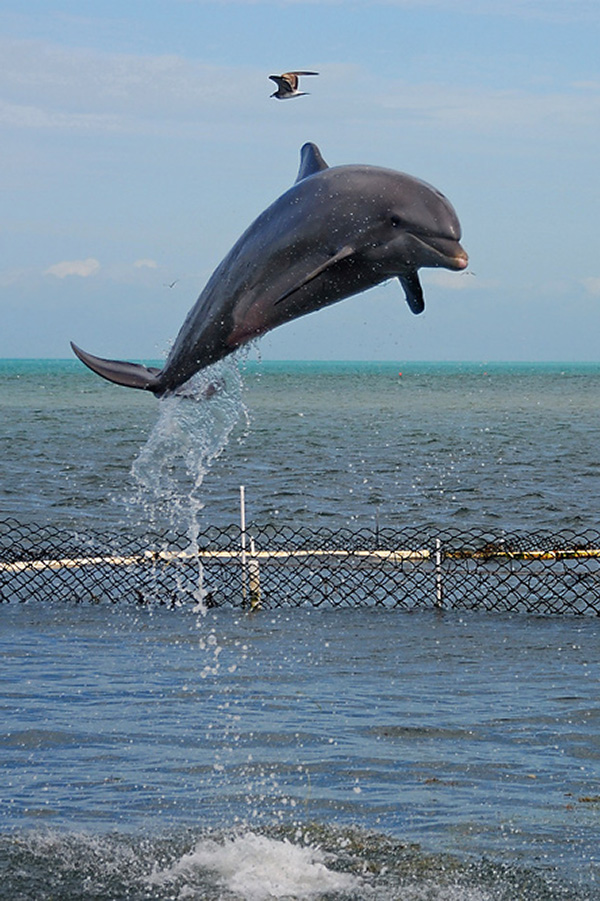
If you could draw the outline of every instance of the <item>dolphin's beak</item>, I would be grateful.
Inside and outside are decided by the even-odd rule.
[[[467,268],[469,260],[468,255],[459,243],[452,259],[453,265],[448,267],[448,268],[459,271]]]
[[[457,239],[411,233],[411,237],[419,246],[419,267],[441,267],[457,271],[466,269],[468,265],[468,255]]]

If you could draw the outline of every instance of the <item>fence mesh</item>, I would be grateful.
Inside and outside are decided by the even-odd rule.
[[[446,530],[433,534],[411,529],[299,530],[252,524],[244,531],[238,526],[208,529],[191,542],[185,534],[163,533],[144,538],[79,532],[7,520],[0,523],[0,602],[64,601],[78,603],[118,603],[221,606],[274,608],[290,606],[475,609],[540,613],[600,615],[600,533],[592,530],[578,535],[570,531],[550,534],[492,534],[484,530]]]

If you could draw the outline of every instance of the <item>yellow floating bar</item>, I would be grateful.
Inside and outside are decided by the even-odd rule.
[[[473,551],[465,550],[444,551],[444,557],[452,559],[488,559],[502,558],[520,560],[538,559],[547,560],[555,560],[585,558],[600,558],[600,549],[593,548],[591,549],[572,549],[543,551],[539,550],[517,551],[494,549]]]

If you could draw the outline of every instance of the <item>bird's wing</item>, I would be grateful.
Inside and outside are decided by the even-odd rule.
[[[295,91],[298,86],[298,73],[293,72],[290,72],[282,74],[281,79],[281,87],[287,90],[291,91]]]
[[[269,76],[269,78],[276,82],[278,88],[277,95],[289,95],[293,94],[295,89],[286,75],[280,76]],[[297,78],[296,83],[297,85]]]

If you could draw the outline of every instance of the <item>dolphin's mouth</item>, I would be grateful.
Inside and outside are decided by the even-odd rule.
[[[396,274],[404,290],[407,303],[412,312],[416,314],[423,312],[425,306],[422,288],[418,274],[418,268],[425,267],[441,267],[452,270],[458,271],[466,269],[468,262],[468,255],[457,240],[453,238],[410,232],[409,236],[413,243],[413,251],[419,262],[415,268]]]
[[[418,246],[420,260],[419,267],[441,267],[457,271],[466,269],[468,265],[468,255],[457,239],[447,237],[410,232],[410,236]]]

